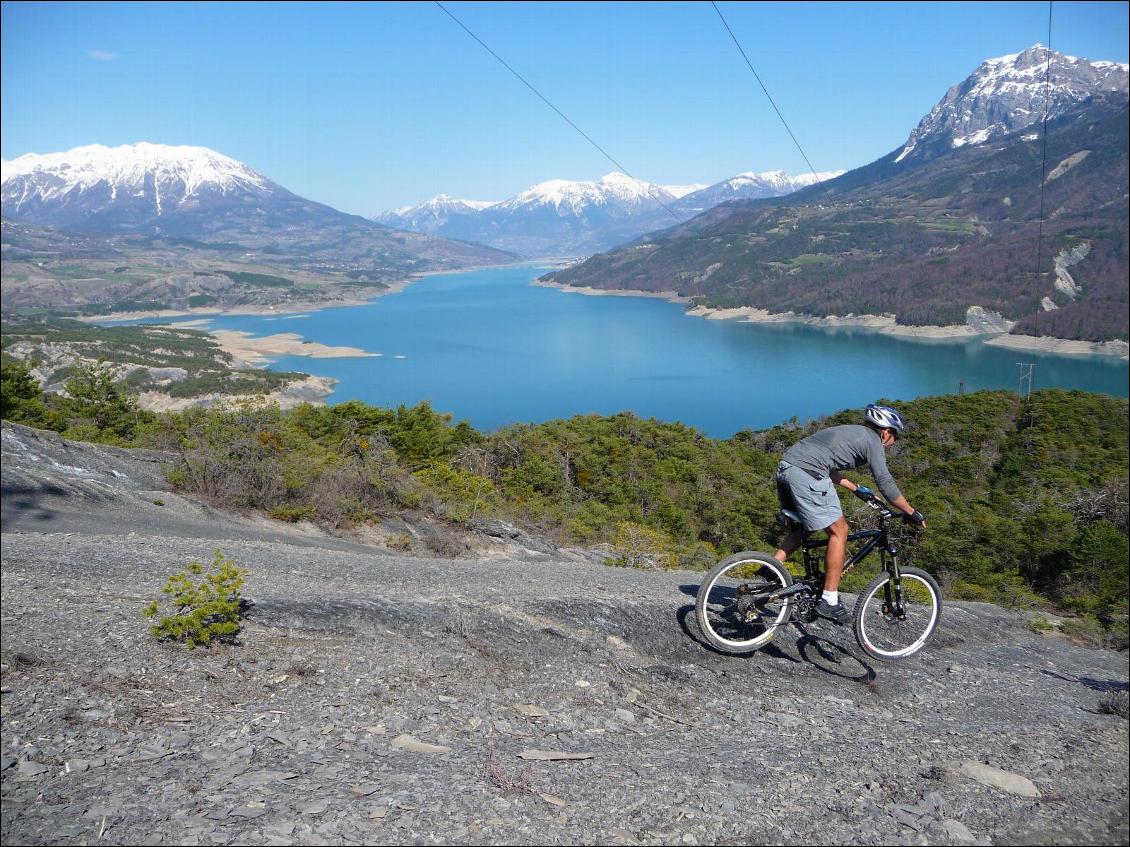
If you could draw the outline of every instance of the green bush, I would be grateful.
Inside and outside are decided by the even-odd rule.
[[[1084,646],[1097,647],[1104,646],[1104,629],[1098,620],[1090,615],[1084,615],[1078,618],[1066,619],[1063,624],[1062,631],[1073,642]]]
[[[412,546],[412,536],[406,532],[402,532],[390,536],[386,538],[385,543],[388,548],[407,552],[411,550]]]
[[[150,630],[153,635],[162,640],[184,641],[191,648],[209,643],[214,640],[231,643],[240,630],[242,603],[240,592],[246,573],[217,549],[213,561],[207,570],[199,562],[191,561],[185,570],[170,577],[162,590],[164,597],[153,601],[141,610],[144,616],[156,620]]]
[[[0,366],[0,418],[32,426],[59,431],[65,428],[65,423],[60,415],[47,409],[44,403],[40,386],[25,363],[12,359],[5,359]]]
[[[631,521],[623,521],[618,525],[612,545],[616,554],[612,564],[625,567],[644,568],[670,568],[676,566],[677,558],[672,549],[671,539],[660,531]]]
[[[83,420],[78,426],[72,424],[72,428],[86,433],[83,423],[92,424],[100,440],[127,442],[134,436],[140,415],[136,402],[126,394],[121,385],[116,382],[113,368],[103,361],[93,364],[76,360],[74,373],[64,386],[71,399],[72,410]]]
[[[313,508],[307,504],[300,506],[290,507],[280,506],[272,509],[269,513],[272,518],[282,521],[291,523],[295,523],[312,518],[315,513]]]

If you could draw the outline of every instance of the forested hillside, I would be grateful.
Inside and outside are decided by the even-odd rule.
[[[773,477],[778,457],[790,444],[819,427],[860,420],[861,410],[846,410],[826,419],[740,433],[727,440],[710,439],[690,428],[623,414],[517,425],[486,435],[425,405],[389,410],[352,402],[329,407],[301,406],[288,412],[252,405],[235,412],[196,410],[160,416],[137,412],[121,394],[44,399],[17,363],[4,366],[3,417],[63,430],[64,434],[169,450],[178,456],[171,482],[226,508],[261,510],[283,521],[310,519],[332,527],[353,527],[397,513],[425,514],[462,525],[499,517],[563,545],[599,547],[621,565],[704,568],[725,554],[744,549],[773,549],[780,535]],[[925,532],[901,532],[906,555],[938,576],[949,596],[1010,604],[1050,604],[1125,635],[1128,588],[1127,491],[1128,431],[1127,400],[1098,394],[1045,390],[1024,401],[1006,391],[926,398],[894,404],[909,419],[909,430],[890,453],[890,467],[909,498],[929,519]],[[847,497],[845,507],[854,520],[866,520],[869,510]]]
[[[982,306],[1016,322],[1013,332],[1096,341],[1128,338],[1127,157],[1127,111],[1092,110],[1048,126],[1044,190],[1040,178],[1044,153],[1040,143],[1020,134],[977,147],[962,148],[913,169],[896,161],[896,151],[872,164],[782,199],[726,203],[686,223],[548,276],[559,284],[614,289],[676,292],[711,307],[750,307],[811,315],[892,314],[904,325],[963,325],[969,306]]]

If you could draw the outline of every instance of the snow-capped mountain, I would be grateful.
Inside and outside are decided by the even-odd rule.
[[[845,172],[841,170],[827,172],[809,173],[792,176],[780,170],[761,173],[747,172],[687,194],[674,207],[680,213],[694,215],[727,201],[738,199],[756,199],[783,196],[813,184],[837,177]]]
[[[483,243],[532,256],[577,255],[607,249],[659,228],[664,228],[729,199],[781,196],[816,182],[812,174],[792,178],[780,170],[761,174],[746,173],[712,186],[698,184],[666,186],[648,183],[614,171],[595,181],[550,180],[538,183],[505,200],[496,202],[458,200],[442,194],[423,204],[391,210],[374,219],[389,226]],[[821,180],[842,172],[820,175]]]
[[[486,208],[495,205],[495,201],[482,201],[459,199],[442,193],[424,203],[412,206],[405,206],[389,211],[379,218],[380,222],[411,231],[432,233],[446,225],[454,219],[463,216],[472,216]]]
[[[525,208],[552,207],[557,210],[570,212],[575,215],[584,215],[594,207],[603,207],[615,214],[631,214],[661,208],[660,204],[672,202],[677,198],[663,187],[634,179],[622,173],[614,172],[606,175],[596,182],[584,181],[551,180],[539,183],[498,204],[495,208],[513,211]]]
[[[42,155],[32,153],[2,163],[3,215],[59,227],[87,228],[82,224],[111,225],[157,219],[226,199],[249,195],[261,199],[286,197],[290,193],[240,162],[206,148],[141,143],[111,148],[100,145],[83,146],[66,152]]]
[[[1095,62],[1050,51],[1050,78],[1048,72],[1049,49],[1038,44],[1020,53],[986,60],[964,81],[952,87],[912,131],[896,160],[927,158],[964,146],[980,144],[1043,122],[1046,98],[1050,121],[1090,101],[1103,98],[1120,98],[1124,104],[1128,94],[1128,65],[1106,61]]]
[[[349,262],[351,256],[364,257],[371,264],[415,268],[442,261],[444,266],[505,262],[510,258],[487,248],[391,230],[374,222],[295,195],[244,164],[204,147],[159,145],[144,142],[111,148],[95,144],[60,153],[24,155],[2,163],[2,211],[5,218],[61,230],[108,234],[179,236],[203,241],[236,243],[249,247],[271,246],[273,254],[289,253],[309,259],[324,250],[331,251],[335,262]]]
[[[694,183],[696,184],[674,185],[664,185],[663,188],[675,198],[680,199],[685,196],[708,187],[707,183]]]

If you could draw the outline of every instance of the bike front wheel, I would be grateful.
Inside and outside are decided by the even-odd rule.
[[[770,641],[779,627],[787,623],[792,611],[792,597],[779,598],[774,595],[792,584],[792,577],[786,567],[769,554],[744,552],[722,561],[709,572],[699,588],[696,599],[696,615],[700,630],[711,645],[721,651],[734,654],[750,653],[762,647]]]
[[[924,571],[910,567],[901,569],[901,601],[897,600],[891,578],[886,572],[876,577],[859,597],[856,604],[854,623],[855,635],[861,647],[869,656],[882,661],[897,661],[915,654],[925,646],[933,635],[939,622],[942,608],[941,592],[934,578]]]

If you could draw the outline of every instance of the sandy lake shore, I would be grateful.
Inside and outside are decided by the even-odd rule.
[[[232,354],[236,367],[263,367],[272,356],[303,356],[315,358],[376,357],[383,355],[358,348],[345,346],[332,346],[305,340],[298,333],[281,333],[267,336],[255,337],[248,332],[224,330],[210,330],[211,335],[217,340],[222,351]]]
[[[693,302],[690,298],[681,297],[677,292],[652,292],[629,290],[611,290],[577,286],[572,286],[541,279],[536,279],[530,283],[534,286],[557,289],[564,292],[582,294],[589,296],[638,297],[661,299],[676,303],[689,304]]]
[[[686,315],[711,320],[734,320],[753,323],[796,324],[826,329],[847,328],[862,329],[907,340],[958,342],[981,338],[983,343],[1020,350],[1075,356],[1113,356],[1125,359],[1130,358],[1130,345],[1123,341],[1091,342],[1055,338],[1012,335],[1005,332],[986,332],[970,325],[920,326],[899,325],[893,315],[854,315],[821,317],[790,312],[776,313],[754,307],[714,308],[699,305],[686,310]],[[589,296],[636,296],[662,299],[686,305],[694,301],[675,292],[650,292],[627,290],[608,290],[566,285],[546,280],[536,280],[531,284]]]
[[[1130,344],[1117,340],[1102,342],[1094,342],[1022,335],[999,335],[986,340],[986,344],[1018,350],[1051,353],[1061,355],[1096,355],[1115,356],[1125,359],[1130,358]]]

